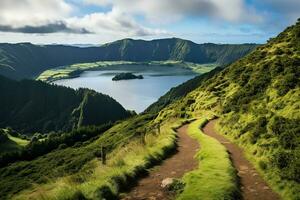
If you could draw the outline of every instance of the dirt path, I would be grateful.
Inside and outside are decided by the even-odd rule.
[[[174,155],[167,159],[163,161],[161,165],[155,168],[150,171],[148,176],[140,180],[136,186],[122,199],[125,200],[165,200],[172,199],[172,195],[167,192],[160,186],[163,179],[168,178],[182,178],[183,174],[196,168],[198,164],[196,160],[193,158],[195,154],[199,147],[198,142],[187,135],[187,129],[188,125],[185,125],[178,129],[178,146],[177,151]]]
[[[251,163],[245,158],[243,154],[243,150],[236,145],[230,142],[229,140],[215,132],[214,127],[216,120],[212,120],[203,128],[203,132],[208,135],[216,139],[224,145],[230,153],[230,156],[233,162],[234,167],[237,169],[240,178],[242,195],[244,200],[277,200],[281,198],[278,195],[272,191],[266,183],[260,176]]]

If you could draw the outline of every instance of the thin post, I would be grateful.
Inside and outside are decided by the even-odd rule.
[[[101,156],[102,164],[105,165],[106,163],[106,154],[105,147],[101,146]]]

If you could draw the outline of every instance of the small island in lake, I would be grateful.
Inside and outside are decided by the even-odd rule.
[[[137,79],[143,79],[143,76],[141,75],[135,75],[131,73],[120,73],[116,75],[111,79],[114,81],[124,80]]]

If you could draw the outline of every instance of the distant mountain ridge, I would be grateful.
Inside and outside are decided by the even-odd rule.
[[[176,60],[198,63],[217,63],[222,65],[230,63],[244,56],[258,46],[257,44],[214,44],[210,43],[202,44],[197,44],[191,41],[174,38],[147,41],[143,40],[123,39],[97,47],[85,47],[87,48],[59,45],[36,45],[29,43],[24,43],[12,44],[4,43],[0,44],[0,74],[14,79],[33,78],[45,70],[56,67],[66,65],[85,62],[106,61],[117,61],[121,60],[138,62],[149,61]]]

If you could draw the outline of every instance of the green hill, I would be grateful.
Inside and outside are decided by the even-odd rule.
[[[174,149],[176,141],[175,129],[187,120],[198,118],[205,118],[208,113],[219,118],[217,128],[219,132],[244,148],[247,157],[269,183],[271,187],[285,199],[298,200],[299,196],[300,181],[299,176],[300,162],[300,138],[299,133],[300,111],[300,20],[296,25],[289,27],[278,36],[245,57],[223,69],[217,69],[174,88],[149,108],[147,112],[117,123],[109,129],[102,132],[97,130],[94,137],[76,144],[63,145],[51,152],[28,161],[16,162],[4,167],[0,168],[0,198],[5,199],[115,199],[117,194],[121,192],[139,175],[143,173],[145,169],[160,161]],[[106,165],[102,164],[99,157],[99,151],[104,148],[107,155]],[[191,181],[197,185],[206,185],[197,181],[201,180],[195,173]],[[212,164],[205,170],[218,170],[221,164]],[[197,130],[200,124],[195,124],[192,128]],[[201,173],[201,159],[200,166],[196,173]],[[218,171],[213,176],[220,176]],[[203,150],[208,154],[208,149]],[[226,153],[223,148],[222,154]],[[223,194],[216,194],[218,197]]]
[[[151,107],[150,106],[149,111],[154,110],[165,103],[165,99],[172,98],[179,98],[179,100],[169,105],[160,112],[160,116],[170,115],[188,117],[199,117],[205,115],[206,111],[214,112],[219,119],[218,128],[219,132],[223,134],[244,148],[248,157],[255,165],[272,187],[286,199],[298,199],[300,191],[300,134],[300,46],[300,19],[297,24],[289,27],[275,38],[269,40],[268,43],[260,47],[242,59],[234,63],[225,69],[211,77],[196,84],[190,81],[178,87],[173,89]],[[181,92],[184,85],[187,89],[189,85],[193,87],[198,86],[192,92],[185,94]]]
[[[52,131],[68,131],[82,126],[93,125],[99,125],[118,120],[123,119],[131,115],[130,113],[123,108],[120,104],[110,97],[91,90],[85,89],[74,90],[69,88],[47,84],[40,81],[33,81],[29,80],[19,81],[14,81],[0,76],[0,97],[1,101],[0,114],[0,127],[5,127],[9,126],[18,131],[25,133],[32,133],[37,132],[46,133]]]
[[[238,45],[205,43],[207,44],[197,44],[191,41],[177,38],[171,38],[169,39],[161,39],[149,41],[128,39],[124,39],[103,45],[101,48],[105,49],[104,60],[118,60],[141,61],[154,61],[169,60],[177,60],[196,63],[210,63],[227,64],[232,62],[245,55],[259,45],[253,44],[244,44]]]
[[[259,45],[253,44],[244,44],[238,45],[222,44],[197,44],[190,41],[174,38],[164,39],[148,41],[140,40],[126,39],[103,45],[99,47],[91,47],[83,48],[59,45],[35,45],[28,43],[10,44],[4,43],[0,44],[0,74],[14,79],[33,78],[37,76],[44,71],[51,68],[77,63],[81,63],[101,61],[121,61],[119,60],[140,62],[141,61],[152,61],[175,60],[199,63],[210,63],[225,64],[230,63],[242,57]]]

